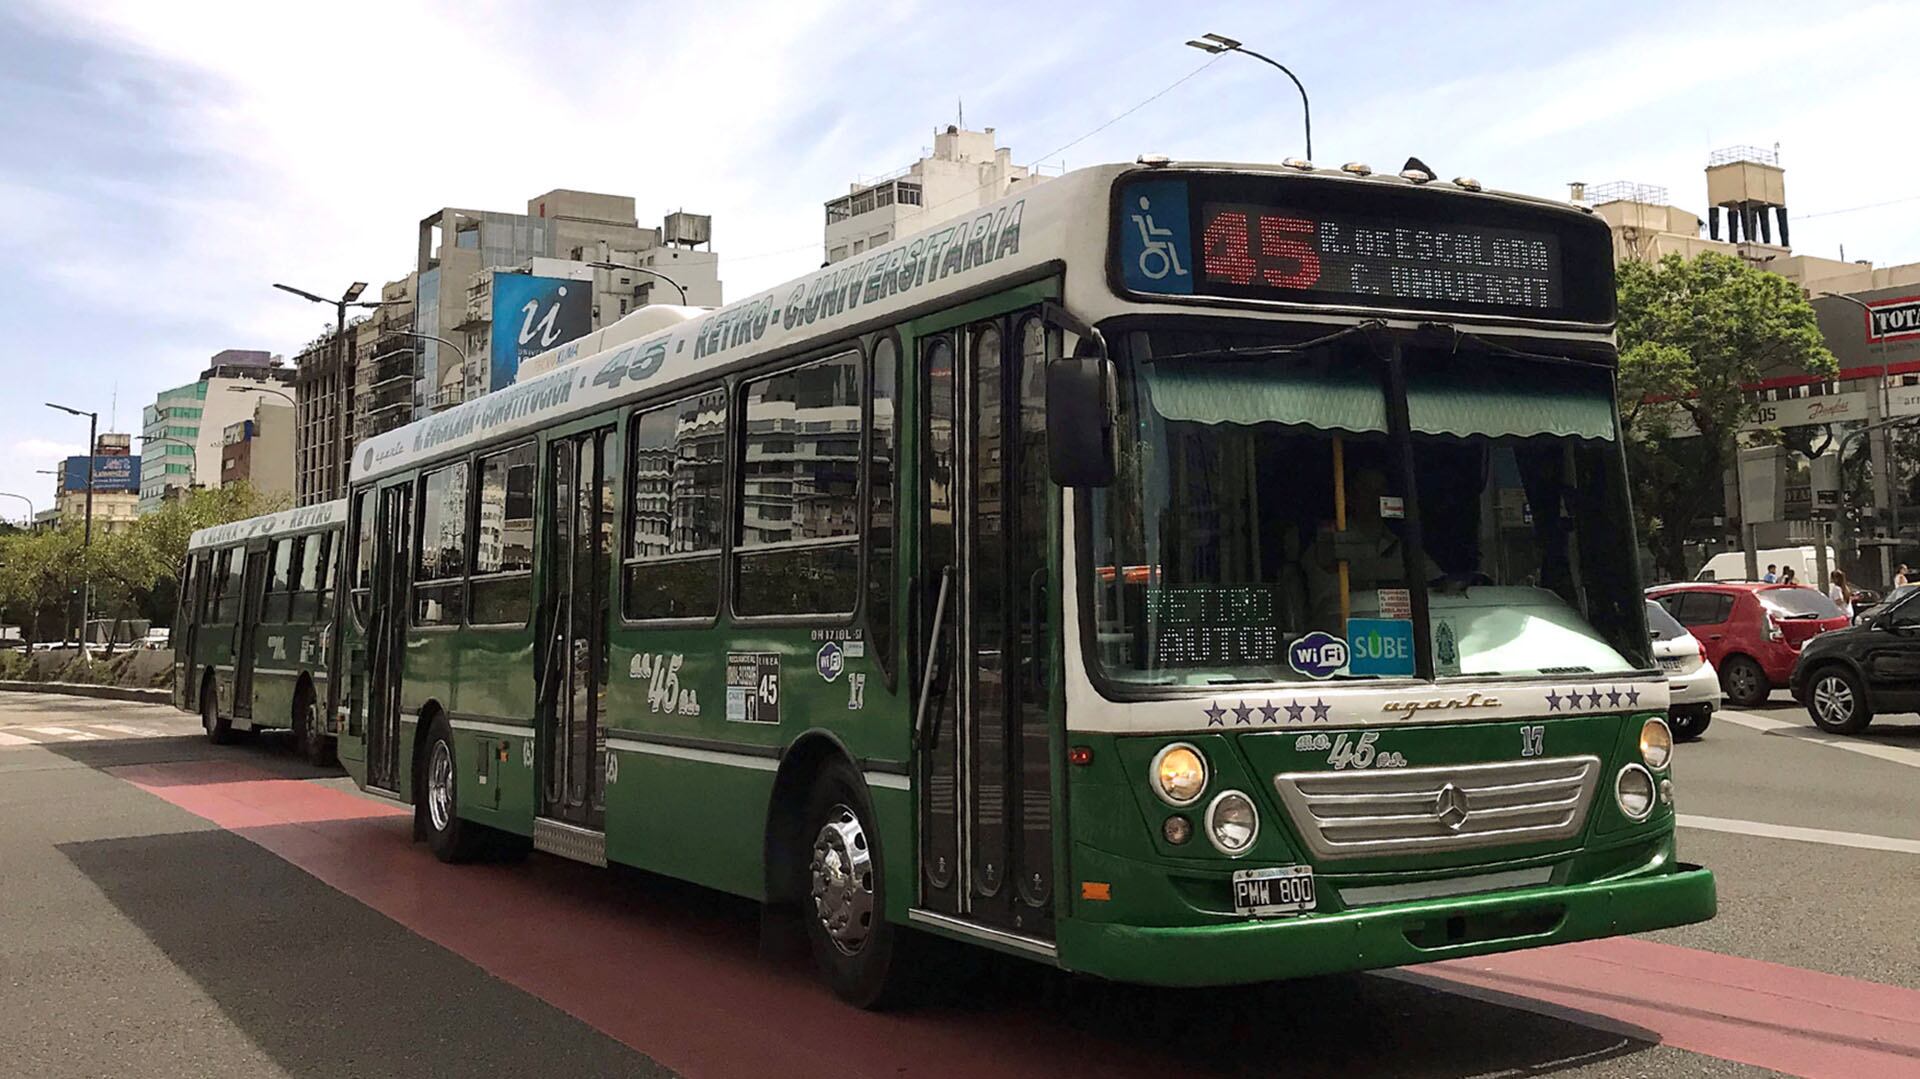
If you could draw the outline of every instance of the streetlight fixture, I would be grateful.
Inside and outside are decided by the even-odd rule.
[[[421,340],[430,340],[438,343],[454,351],[460,360],[460,364],[463,374],[468,365],[467,355],[461,347],[448,339],[436,335],[410,330],[393,329],[386,332]]]
[[[297,404],[294,397],[282,391],[263,386],[242,386],[229,384],[225,388],[228,392],[245,393],[266,393],[281,397],[290,404]]]
[[[35,518],[35,512],[32,501],[24,495],[8,492],[0,492],[0,497],[6,497],[18,499],[26,503],[28,507],[27,526],[30,530],[33,526]]]
[[[80,601],[80,617],[76,641],[84,651],[91,596],[90,565],[90,552],[93,517],[94,485],[93,465],[97,439],[97,412],[86,411],[46,401],[47,407],[79,417],[89,418],[89,434],[85,454],[86,463],[85,482],[85,503],[83,533],[82,586]]]
[[[671,277],[658,271],[645,267],[608,261],[587,263],[590,267],[609,270],[629,271],[651,275],[664,281],[678,291],[682,306],[689,306],[686,288]]]
[[[346,309],[350,306],[365,308],[375,308],[403,303],[407,301],[368,301],[356,302],[369,285],[365,281],[356,281],[351,283],[338,300],[331,300],[311,292],[281,283],[273,283],[273,287],[315,303],[332,306],[336,309],[336,331],[334,339],[336,369],[344,365],[345,353],[344,329]],[[347,418],[343,411],[336,409],[334,461],[340,466],[339,476],[340,490],[328,494],[345,494],[345,439]]]
[[[1239,41],[1218,34],[1206,33],[1201,39],[1189,40],[1187,45],[1215,55],[1230,52],[1238,52],[1264,62],[1282,72],[1294,83],[1302,98],[1305,133],[1305,156],[1310,161],[1312,156],[1310,105],[1305,87],[1290,69],[1269,57],[1246,47]]]

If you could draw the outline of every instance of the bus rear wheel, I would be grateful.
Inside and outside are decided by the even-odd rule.
[[[314,766],[324,767],[333,763],[331,741],[320,729],[319,707],[311,685],[303,685],[296,694],[291,719],[294,749],[297,755]]]
[[[203,685],[200,698],[203,726],[209,742],[216,745],[225,745],[234,742],[234,734],[229,720],[221,718],[218,713],[217,684],[210,676]]]
[[[907,993],[907,969],[912,965],[899,955],[905,934],[885,918],[886,889],[883,858],[871,808],[857,774],[841,760],[824,768],[809,796],[803,834],[810,847],[801,890],[806,932],[816,969],[839,997],[859,1007],[879,1010],[901,1003]]]

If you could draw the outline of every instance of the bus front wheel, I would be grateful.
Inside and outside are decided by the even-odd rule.
[[[808,800],[804,835],[810,844],[802,891],[807,936],[816,968],[839,997],[861,1008],[882,1009],[900,1002],[905,995],[907,970],[912,965],[899,954],[906,935],[885,918],[886,887],[882,854],[871,808],[857,774],[842,760],[829,763],[815,782]]]
[[[218,745],[226,745],[235,740],[230,721],[219,716],[217,683],[210,675],[204,683],[200,697],[203,725],[209,742]]]
[[[469,862],[480,854],[484,843],[481,827],[461,820],[458,814],[457,759],[448,723],[444,716],[436,716],[431,725],[415,788],[417,835],[424,837],[435,856],[445,863]]]

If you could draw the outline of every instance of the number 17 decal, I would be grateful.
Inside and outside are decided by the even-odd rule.
[[[1545,727],[1541,725],[1528,725],[1520,727],[1521,741],[1521,757],[1526,758],[1538,757],[1544,755],[1544,735]]]

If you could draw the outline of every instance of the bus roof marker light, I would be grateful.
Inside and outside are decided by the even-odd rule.
[[[1361,162],[1349,162],[1340,166],[1342,171],[1358,176],[1370,176],[1374,170],[1368,165]]]
[[[1301,171],[1314,171],[1316,167],[1311,161],[1296,157],[1287,157],[1280,163],[1284,166]]]
[[[1158,168],[1167,166],[1170,162],[1168,155],[1156,153],[1143,153],[1138,156],[1137,163],[1150,168]]]
[[[1435,178],[1427,172],[1416,168],[1409,168],[1401,171],[1398,175],[1403,178],[1418,184],[1423,184],[1431,181]]]
[[[1478,192],[1482,190],[1482,185],[1476,178],[1464,177],[1456,177],[1452,182],[1455,186],[1469,191]]]

